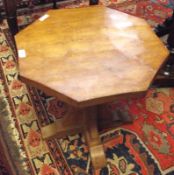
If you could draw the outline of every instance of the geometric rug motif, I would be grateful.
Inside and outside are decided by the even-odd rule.
[[[105,107],[110,110],[108,114],[115,115],[118,109],[134,118],[134,122],[131,124],[123,125],[122,127],[115,130],[104,133],[101,137],[104,143],[108,164],[107,168],[105,168],[96,174],[110,174],[111,172],[115,174],[133,174],[131,173],[140,174],[161,174],[174,173],[174,100],[174,89],[152,89],[147,93],[145,98],[133,99],[112,102]],[[88,155],[88,150],[81,135],[76,135],[57,141],[69,166],[75,169],[82,169],[87,171],[88,167],[90,172]],[[59,100],[57,100],[57,105],[56,109],[58,109],[56,116],[60,116],[60,112],[64,112],[68,108],[62,105],[60,109]],[[47,94],[42,93],[42,98],[40,107],[42,103],[45,103],[45,99],[50,98],[45,95]],[[49,99],[46,106],[55,105]],[[113,165],[115,164],[119,167]]]

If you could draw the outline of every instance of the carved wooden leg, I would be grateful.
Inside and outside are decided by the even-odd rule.
[[[17,11],[16,13],[17,9],[17,1],[15,0],[3,0],[4,6],[5,6],[5,10],[6,14],[9,27],[13,35],[14,35],[18,32],[17,17]]]
[[[91,108],[83,109],[74,109],[72,108],[67,114],[67,115],[62,118],[57,120],[54,123],[41,128],[42,135],[43,139],[47,139],[55,136],[60,138],[65,137],[65,136],[75,134],[84,131],[86,138],[87,143],[89,147],[89,150],[92,163],[95,170],[99,169],[106,166],[106,160],[103,146],[100,139],[97,126],[97,118],[98,114],[97,107],[89,107]]]
[[[94,168],[96,170],[106,166],[106,159],[104,151],[103,144],[102,144],[100,139],[98,130],[97,126],[97,122],[98,112],[97,107],[93,107],[86,109],[86,110],[84,114],[85,116],[85,129],[84,131],[87,143],[88,143],[91,160]]]
[[[90,0],[89,5],[98,5],[99,1],[100,0]]]
[[[53,9],[57,9],[57,0],[53,0]]]
[[[107,130],[113,128],[119,127],[119,126],[124,124],[127,123],[132,123],[133,121],[133,116],[129,115],[129,114],[124,112],[123,109],[118,110],[118,107],[115,112],[115,114],[109,107],[108,109],[108,104],[103,104],[105,105],[100,105],[99,111],[99,115],[98,119],[99,123],[97,124],[99,124],[98,128],[99,126],[99,131]]]
[[[76,134],[83,131],[84,125],[84,118],[81,110],[76,110],[72,108],[72,109],[68,110],[70,111],[63,117],[64,118],[58,119],[53,123],[41,128],[41,131],[43,139],[48,139],[55,136],[60,138],[64,137],[68,135]]]

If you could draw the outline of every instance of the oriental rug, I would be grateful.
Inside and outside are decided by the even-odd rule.
[[[101,138],[104,144],[107,160],[107,166],[100,170],[94,172],[92,168],[87,145],[82,134],[70,135],[65,138],[59,139],[56,138],[44,141],[40,132],[41,127],[53,122],[57,119],[63,117],[69,109],[68,105],[59,100],[54,97],[50,96],[39,90],[25,85],[18,78],[18,68],[15,54],[13,53],[12,44],[9,40],[8,32],[1,27],[0,34],[0,144],[0,174],[5,175],[86,175],[84,174],[93,175],[174,175],[174,89],[170,88],[164,88],[150,89],[147,93],[145,97],[128,99],[113,102],[105,105],[105,109],[102,115],[106,118],[117,119],[120,115],[134,118],[133,124],[125,124],[110,130],[105,131],[101,131]]]

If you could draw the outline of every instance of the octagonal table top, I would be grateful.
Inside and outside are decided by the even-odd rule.
[[[19,67],[21,80],[49,93],[70,104],[76,106],[86,106],[95,105],[109,101],[117,96],[124,94],[143,92],[147,90],[156,73],[168,55],[168,51],[163,44],[155,34],[145,20],[108,8],[101,6],[93,6],[91,7],[71,9],[52,10],[48,11],[46,17],[35,22],[20,32],[15,37],[18,50],[23,50],[25,54],[24,58],[19,59]]]

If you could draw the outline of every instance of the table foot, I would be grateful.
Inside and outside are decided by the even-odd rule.
[[[48,139],[55,136],[58,138],[66,137],[67,135],[71,135],[76,134],[82,132],[84,132],[88,146],[89,146],[89,151],[92,163],[93,166],[95,170],[102,168],[106,166],[106,160],[103,145],[101,142],[97,126],[97,118],[98,114],[97,107],[91,107],[89,108],[76,110],[78,109],[71,109],[63,118],[59,119],[58,119],[53,123],[41,128],[41,131],[43,139]]]
[[[102,168],[106,166],[106,158],[105,156],[103,144],[101,142],[97,126],[97,116],[98,110],[97,112],[97,107],[93,107],[95,108],[89,108],[85,113],[85,123],[86,123],[84,132],[85,134],[86,140],[89,147],[89,151],[92,163],[93,166],[95,170]]]

